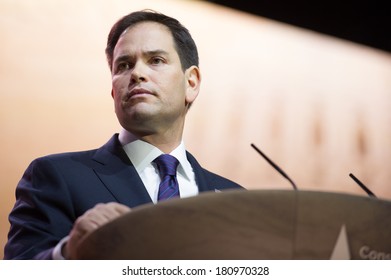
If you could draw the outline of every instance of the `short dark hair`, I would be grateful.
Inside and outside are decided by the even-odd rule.
[[[175,48],[179,56],[183,71],[194,65],[198,67],[199,63],[198,53],[196,45],[187,28],[182,25],[178,20],[152,10],[143,10],[141,11],[133,12],[119,19],[113,26],[108,36],[106,51],[107,60],[111,71],[112,70],[113,56],[114,49],[122,33],[128,28],[138,23],[147,21],[159,23],[168,27],[173,37]]]

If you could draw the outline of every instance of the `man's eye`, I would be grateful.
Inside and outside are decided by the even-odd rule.
[[[151,63],[154,64],[159,64],[163,63],[164,60],[162,58],[158,57],[155,57],[151,59]]]
[[[130,67],[129,63],[124,62],[119,64],[118,64],[117,68],[117,72],[126,71],[124,70],[129,70],[130,68]]]

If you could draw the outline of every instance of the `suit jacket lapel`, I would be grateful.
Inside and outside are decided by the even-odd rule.
[[[218,189],[216,185],[215,187],[212,182],[209,181],[205,175],[205,171],[204,170],[194,157],[188,152],[187,153],[187,157],[191,165],[192,165],[199,191],[200,192],[211,191],[215,191]]]
[[[119,203],[132,207],[147,203],[153,203],[137,172],[122,147],[118,140],[118,136],[116,133],[109,141],[109,142],[99,149],[97,151],[93,158],[96,162],[101,163],[94,168],[95,172],[105,186],[109,190]]]

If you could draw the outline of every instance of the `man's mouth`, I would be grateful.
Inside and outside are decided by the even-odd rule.
[[[134,97],[140,97],[148,95],[154,95],[151,91],[141,88],[134,88],[127,93],[125,97],[125,101],[127,101]]]

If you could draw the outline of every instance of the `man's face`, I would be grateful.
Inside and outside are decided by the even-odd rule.
[[[182,129],[187,109],[189,103],[193,102],[198,93],[198,87],[194,92],[193,79],[199,79],[198,69],[193,69],[197,67],[192,67],[183,72],[179,56],[174,46],[173,38],[168,28],[158,23],[152,22],[141,22],[127,29],[121,36],[114,50],[112,70],[112,93],[114,100],[117,117],[122,126],[129,131],[139,136],[143,136],[156,133],[164,133],[171,129]]]

